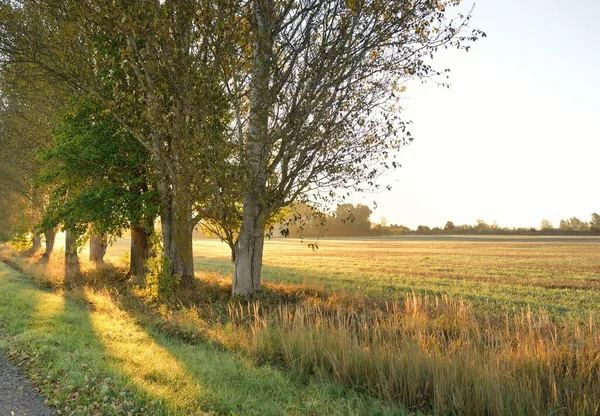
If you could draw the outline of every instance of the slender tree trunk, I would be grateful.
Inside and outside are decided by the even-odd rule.
[[[107,248],[107,241],[105,235],[99,235],[93,234],[90,236],[89,247],[89,260],[97,264],[104,264],[104,258]]]
[[[131,227],[131,240],[129,276],[133,277],[135,283],[137,284],[144,285],[146,281],[147,271],[146,263],[150,255],[150,243],[149,238],[151,234],[151,231],[147,231],[140,223],[133,223]]]
[[[271,77],[271,59],[273,52],[274,0],[253,0],[255,37],[253,45],[253,61],[250,91],[250,102],[247,137],[247,179],[247,188],[243,198],[242,224],[235,248],[234,275],[232,289],[232,294],[249,297],[261,290],[260,280],[263,254],[265,221],[268,215],[265,209],[264,198],[268,174],[266,167],[269,161],[271,149],[269,134],[269,112],[272,100],[269,85]]]
[[[68,283],[72,278],[80,273],[80,267],[77,249],[75,245],[76,239],[76,235],[72,232],[70,230],[66,230],[65,235],[65,282]]]
[[[265,225],[263,217],[260,212],[261,209],[255,198],[247,197],[243,205],[244,213],[243,220],[238,239],[234,249],[233,258],[234,267],[233,276],[232,294],[247,297],[251,297],[262,290],[261,281],[262,262],[265,234],[264,229]]]
[[[45,240],[45,251],[42,257],[43,260],[48,261],[53,251],[55,241],[56,233],[55,229],[50,229],[52,230],[47,230],[44,232]]]
[[[41,197],[38,189],[34,189],[33,192],[31,202],[31,212],[33,215],[32,219],[37,223],[39,222],[40,218]],[[33,239],[31,248],[30,253],[32,255],[38,252],[41,248],[41,235],[36,231],[32,229],[33,235]]]

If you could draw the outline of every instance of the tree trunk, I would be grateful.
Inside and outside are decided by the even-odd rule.
[[[44,232],[45,240],[45,251],[42,257],[43,260],[48,261],[53,251],[54,247],[56,232],[54,229],[50,229],[52,230],[47,230]]]
[[[177,276],[181,279],[180,284],[184,286],[193,286],[194,278],[193,247],[193,228],[191,206],[187,200],[190,195],[181,195],[175,191],[170,192],[159,185],[159,191],[161,194],[161,223],[163,242],[163,255],[170,260],[170,268],[169,272],[171,276]],[[183,187],[178,187],[174,189],[183,189]]]
[[[40,209],[42,205],[41,200],[39,189],[34,188],[32,195],[31,204],[31,210],[32,218],[35,223],[39,223],[40,219]],[[30,251],[30,255],[36,254],[41,248],[41,234],[34,230],[32,230],[33,235],[32,246]]]
[[[233,255],[233,261],[234,265],[233,276],[232,294],[246,297],[250,297],[262,290],[261,279],[262,261],[265,235],[264,228],[265,227],[264,218],[261,212],[261,208],[256,198],[248,196],[245,199],[243,207],[243,218],[238,240],[236,243]]]
[[[270,158],[271,148],[269,133],[269,112],[272,105],[271,91],[269,87],[271,76],[271,59],[273,54],[274,0],[253,0],[255,38],[253,44],[253,58],[250,88],[250,103],[247,134],[246,164],[247,180],[246,191],[243,198],[242,224],[235,248],[234,272],[232,290],[232,294],[249,297],[261,290],[260,280],[263,254],[265,221],[268,215],[262,200],[265,194],[268,173],[266,169]]]
[[[194,274],[193,251],[193,228],[184,224],[176,223],[173,229],[176,231],[172,234],[171,253],[170,257],[171,261],[171,274],[176,275],[181,277],[180,285],[184,286],[191,287],[195,280]]]
[[[65,283],[68,283],[72,278],[80,273],[80,267],[77,249],[75,245],[76,239],[76,235],[72,232],[70,230],[66,230],[65,235]]]
[[[184,286],[191,286],[194,281],[193,246],[192,236],[193,228],[190,223],[191,221],[191,212],[187,213],[183,209],[179,211],[179,215],[172,215],[170,223],[163,222],[162,230],[163,232],[164,255],[170,259],[170,275],[180,277],[180,283]]]
[[[93,234],[90,236],[89,247],[89,260],[97,264],[104,264],[104,258],[107,248],[107,241],[105,235],[99,235]]]
[[[41,249],[41,238],[40,234],[36,233],[35,232],[32,243],[31,253],[34,254],[39,250]]]
[[[151,232],[147,231],[140,223],[133,223],[131,227],[131,240],[129,276],[133,277],[135,284],[144,285],[146,281],[147,271],[146,263],[150,255],[150,244],[149,239]]]

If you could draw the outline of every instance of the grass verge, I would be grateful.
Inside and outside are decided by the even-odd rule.
[[[357,398],[359,404],[342,408],[341,413],[375,414],[408,411],[440,415],[520,415],[543,414],[568,415],[598,415],[600,411],[600,332],[593,317],[586,323],[554,317],[542,310],[524,309],[514,314],[495,313],[472,309],[468,303],[451,296],[428,296],[409,294],[393,302],[351,294],[318,290],[305,285],[267,284],[265,294],[256,302],[231,301],[229,282],[214,276],[204,276],[198,279],[194,288],[178,292],[174,302],[167,304],[148,301],[143,292],[113,278],[119,273],[106,273],[104,289],[99,289],[99,272],[88,272],[68,296],[77,296],[95,311],[104,311],[107,321],[96,323],[93,331],[137,390],[174,407],[170,411],[178,411],[180,398],[178,386],[160,396],[161,388],[147,379],[160,379],[172,366],[168,364],[148,376],[138,377],[139,368],[155,354],[136,362],[122,340],[139,337],[141,351],[152,350],[153,341],[173,354],[175,347],[164,345],[164,341],[190,347],[190,361],[197,355],[195,347],[228,357],[233,354],[253,371],[275,371],[268,367],[254,367],[256,363],[274,365],[289,370],[294,382],[331,386]],[[108,327],[117,316],[144,330],[147,336],[123,333],[114,336]],[[15,256],[12,261],[37,276],[36,280],[58,281],[52,272],[37,269],[30,260]],[[314,412],[318,414],[333,414],[336,406],[328,393],[324,404],[329,407]],[[176,379],[162,384],[172,386],[185,385],[185,373],[175,373]],[[309,413],[314,410],[277,407],[284,413]],[[305,389],[304,384],[296,384],[294,388]],[[228,409],[216,407],[221,412],[232,412]],[[178,356],[176,362],[186,361]]]
[[[376,400],[354,392],[335,383],[298,379],[266,366],[256,367],[248,359],[203,343],[189,344],[167,334],[157,327],[140,325],[135,316],[119,307],[107,291],[83,287],[68,292],[43,290],[32,284],[26,276],[0,263],[0,328],[0,349],[21,366],[61,414],[101,415],[145,414],[164,415],[237,414],[405,414],[401,407],[385,406]]]

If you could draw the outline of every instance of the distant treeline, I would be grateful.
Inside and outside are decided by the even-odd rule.
[[[336,237],[402,235],[558,235],[577,236],[600,235],[600,214],[593,213],[589,222],[583,221],[576,217],[561,220],[557,229],[549,220],[543,219],[538,228],[530,228],[500,227],[496,222],[489,224],[482,220],[477,220],[476,224],[455,225],[452,221],[447,221],[444,227],[430,227],[423,224],[414,229],[398,224],[388,224],[385,218],[381,218],[380,223],[372,223],[371,218],[372,210],[367,206],[359,204],[346,204],[338,205],[335,212],[327,214],[303,204],[299,204],[290,209],[279,228],[280,235],[295,237],[301,236],[306,237],[329,236]]]

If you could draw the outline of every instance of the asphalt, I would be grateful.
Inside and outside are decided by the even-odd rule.
[[[0,416],[52,416],[57,414],[53,410],[44,404],[45,400],[33,385],[20,371],[17,367],[8,362],[4,356],[0,353]]]

